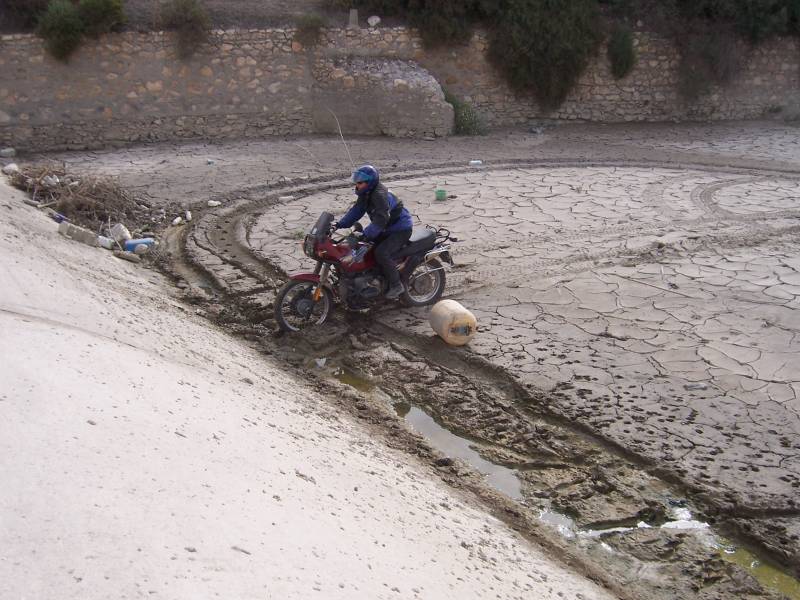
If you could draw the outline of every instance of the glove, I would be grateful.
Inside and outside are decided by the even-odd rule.
[[[341,228],[338,221],[334,221],[332,225],[332,231],[335,231]]]

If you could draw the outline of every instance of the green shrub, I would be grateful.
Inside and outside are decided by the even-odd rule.
[[[187,59],[193,55],[197,48],[208,40],[210,29],[210,19],[205,9],[198,0],[171,0],[161,8],[161,23],[163,28],[177,32],[177,51],[180,58]]]
[[[294,38],[303,45],[309,47],[316,45],[320,38],[322,29],[326,23],[322,16],[315,14],[307,14],[299,17],[296,22],[296,32]]]
[[[119,28],[125,22],[125,18],[122,4],[122,0],[80,0],[78,7],[80,16],[84,23],[85,33],[90,36],[95,37]]]
[[[84,31],[84,26],[77,7],[68,0],[52,0],[39,20],[37,31],[40,36],[45,40],[45,44],[49,52],[57,59],[66,61],[71,54],[75,51],[80,44]]]
[[[506,0],[505,8],[499,18],[490,38],[489,56],[514,89],[522,91],[532,89],[540,105],[546,109],[553,109],[561,104],[587,66],[600,41],[599,14],[595,0]]]
[[[471,37],[472,29],[470,3],[457,0],[409,0],[409,21],[411,25],[419,29],[421,37],[426,46],[431,47],[442,45],[464,43]]]
[[[34,29],[47,8],[49,0],[3,0],[5,14],[4,16],[8,24],[23,31],[28,31]]]
[[[635,64],[636,60],[636,54],[633,45],[633,36],[631,31],[628,27],[617,25],[612,30],[608,43],[607,52],[611,67],[611,72],[616,79],[620,79],[624,77],[631,71]]]
[[[724,86],[734,78],[741,68],[742,59],[736,36],[730,29],[720,28],[707,29],[688,31],[679,42],[681,57],[679,69],[679,92],[686,100],[693,100],[706,93],[713,84]]]
[[[737,33],[756,43],[773,36],[798,32],[796,28],[797,20],[800,15],[800,0],[669,0],[674,6],[673,11],[679,20],[685,23],[701,20],[712,26],[733,26]]]
[[[478,112],[468,103],[459,99],[445,89],[445,100],[453,106],[454,112],[454,133],[457,135],[486,135],[487,128],[484,120]]]
[[[795,35],[800,35],[800,0],[790,0],[787,12],[787,33]]]

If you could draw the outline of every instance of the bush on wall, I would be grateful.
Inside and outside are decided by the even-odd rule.
[[[636,55],[633,44],[633,35],[629,27],[618,25],[613,28],[608,41],[607,53],[611,67],[612,74],[616,79],[620,79],[626,76],[633,68],[636,62]]]
[[[486,124],[480,114],[468,103],[458,98],[447,90],[444,90],[445,96],[445,101],[452,105],[454,110],[454,133],[457,135],[485,135],[487,132]]]
[[[25,32],[34,29],[48,6],[48,0],[4,0],[4,9],[6,13],[5,17],[11,25],[18,27]]]
[[[198,0],[172,0],[161,7],[161,24],[164,29],[175,31],[177,35],[177,54],[182,59],[189,59],[200,46],[208,40],[211,27],[210,19],[205,9]]]
[[[742,58],[736,35],[730,29],[718,28],[700,28],[702,29],[688,31],[678,42],[681,58],[679,69],[679,92],[684,99],[691,101],[708,92],[712,85],[724,86],[734,78],[741,68]]]
[[[306,14],[297,18],[296,23],[296,32],[294,38],[303,45],[309,47],[317,44],[321,35],[322,29],[325,25],[325,21],[323,17],[317,14]]]
[[[47,50],[57,59],[66,61],[69,57],[80,45],[84,31],[84,24],[77,7],[68,0],[52,0],[40,18],[37,29],[38,34],[44,39]]]
[[[573,87],[595,53],[600,40],[599,14],[595,0],[507,0],[505,8],[491,34],[489,56],[514,89],[522,91],[532,89],[539,103],[546,109],[553,109],[559,106]]]
[[[83,0],[77,5],[69,0],[52,0],[43,14],[39,18],[37,33],[44,39],[48,51],[57,59],[66,61],[69,57],[80,45],[85,34],[95,37],[112,30],[123,24],[124,18],[121,0]]]
[[[124,24],[125,18],[123,9],[122,0],[80,0],[78,8],[81,19],[83,20],[86,34],[93,37],[97,37],[100,35],[117,29]]]

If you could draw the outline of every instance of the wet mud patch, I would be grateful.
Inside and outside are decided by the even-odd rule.
[[[310,336],[289,336],[279,341],[276,351],[316,381],[334,381],[355,393],[358,400],[352,407],[343,402],[340,406],[385,430],[388,425],[392,442],[425,459],[449,485],[475,493],[502,519],[624,597],[675,598],[779,597],[777,592],[765,587],[744,569],[721,557],[721,542],[693,522],[685,527],[668,513],[673,507],[687,505],[680,492],[579,430],[573,430],[531,409],[547,398],[532,398],[489,369],[482,371],[451,356],[440,362],[432,361],[409,344],[379,336],[354,323],[333,325],[326,340]],[[671,522],[676,528],[661,528]]]

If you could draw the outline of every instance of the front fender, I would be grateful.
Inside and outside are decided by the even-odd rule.
[[[319,284],[321,279],[319,274],[311,273],[299,273],[290,275],[289,280],[292,281],[304,281]],[[331,293],[336,301],[338,301],[338,295],[335,289],[331,286],[329,281],[328,281],[322,285],[326,289]]]
[[[290,280],[303,281],[307,281],[317,283],[320,281],[320,275],[313,273],[298,273],[296,274],[290,275]]]

